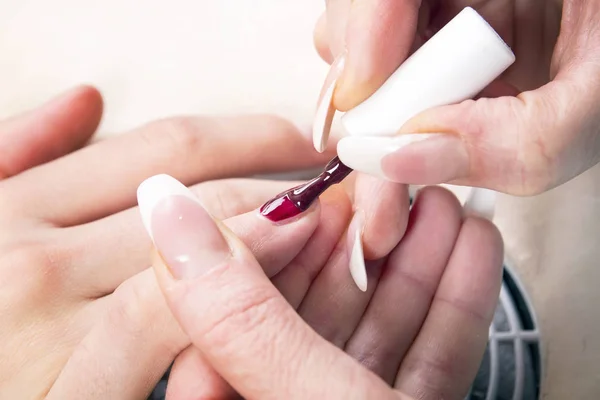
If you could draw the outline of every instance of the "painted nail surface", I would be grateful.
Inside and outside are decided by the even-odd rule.
[[[473,215],[490,220],[493,220],[497,197],[497,192],[488,189],[478,188],[472,188],[470,193],[464,205],[465,213]]]
[[[444,183],[464,176],[468,171],[468,155],[461,140],[455,136],[443,134],[433,133],[429,134],[404,134],[392,137],[345,137],[338,144],[337,149],[339,158],[351,168],[377,177],[405,184],[435,184]]]
[[[305,183],[290,189],[278,195],[263,205],[260,209],[261,215],[274,222],[279,222],[294,217],[307,210],[323,192],[333,185],[341,182],[352,171],[340,161],[337,156],[325,166],[323,171],[315,178]]]
[[[364,225],[364,213],[360,211],[357,211],[354,216],[349,228],[350,241],[351,245],[350,249],[349,266],[350,273],[356,285],[361,291],[366,292],[368,285],[368,281],[364,257],[362,239],[362,233]]]
[[[342,55],[333,63],[327,76],[318,102],[317,109],[314,119],[312,132],[313,136],[313,145],[316,150],[321,153],[326,149],[333,120],[336,111],[333,105],[333,97],[337,82],[343,68],[344,62],[344,56]]]
[[[158,251],[176,279],[191,279],[201,275],[211,268],[225,261],[231,254],[229,247],[220,230],[213,219],[196,198],[184,185],[168,175],[157,175],[143,182],[138,189],[138,203],[144,224]]]

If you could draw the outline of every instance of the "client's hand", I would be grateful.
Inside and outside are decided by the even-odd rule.
[[[72,153],[90,139],[101,117],[102,101],[98,92],[90,88],[79,88],[35,111],[0,124],[0,174],[7,179],[0,181],[0,382],[0,398],[83,398],[140,399],[147,395],[176,356],[190,343],[173,319],[159,291],[148,259],[151,243],[144,231],[135,204],[135,188],[148,176],[166,172],[188,184],[220,178],[316,166],[328,159],[314,153],[291,124],[272,117],[208,118],[181,118],[156,122],[119,137],[99,142]],[[292,262],[319,270],[345,229],[350,215],[350,205],[343,190],[333,190],[299,219],[277,227],[251,210],[294,183],[245,180],[216,180],[192,188],[208,209],[238,235],[271,277]],[[282,278],[280,285],[293,285]]]
[[[502,241],[495,227],[485,220],[464,215],[456,199],[442,188],[428,188],[421,191],[412,210],[404,237],[389,255],[369,265],[370,285],[365,294],[357,290],[348,276],[346,246],[341,242],[322,271],[313,280],[314,270],[307,261],[287,268],[270,281],[263,272],[264,266],[225,224],[213,219],[185,188],[176,182],[154,178],[144,183],[138,195],[140,210],[158,251],[154,264],[161,288],[174,315],[201,355],[205,368],[196,370],[198,380],[204,384],[196,390],[194,398],[229,398],[237,392],[245,398],[276,399],[460,399],[464,397],[481,361],[499,290],[502,260]],[[205,377],[208,363],[216,370],[208,382]],[[177,399],[192,398],[192,394],[178,393]],[[225,396],[226,384],[225,380],[234,388]],[[298,277],[283,283],[291,274]]]

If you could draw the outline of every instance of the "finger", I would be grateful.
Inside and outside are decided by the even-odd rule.
[[[357,178],[355,189],[355,203],[358,208],[345,236],[341,240],[336,249],[310,287],[298,310],[303,319],[320,335],[337,346],[343,347],[356,328],[377,286],[384,259],[400,240],[405,230],[408,211],[408,193],[405,186],[391,183],[365,176]],[[368,252],[364,252],[367,259],[375,260],[365,264],[364,257],[354,257],[355,247],[360,246],[359,254],[362,254],[361,238],[364,243],[369,243]],[[378,200],[372,202],[365,207],[365,199],[371,199],[374,192]],[[361,193],[368,193],[369,198],[363,197]]]
[[[320,196],[321,211],[318,226],[298,255],[280,272],[272,278],[272,282],[280,292],[293,307],[297,308],[307,292],[312,282],[328,259],[338,240],[344,231],[350,216],[351,206],[343,189],[334,186]],[[210,374],[204,372],[201,380],[199,371],[207,371],[206,361],[198,348],[190,347],[176,361],[171,370],[168,386],[168,394],[173,393],[174,398],[179,400],[202,398],[229,398],[234,390],[214,372]],[[255,255],[258,262],[265,269],[264,259]],[[239,238],[248,246],[246,238]]]
[[[417,394],[423,399],[454,398],[464,398],[477,372],[487,343],[488,331],[497,302],[501,283],[503,249],[501,236],[497,229],[487,220],[475,218],[467,218],[463,224],[454,249],[432,303],[426,319],[417,337],[401,365],[396,382],[396,387],[413,396]]]
[[[197,186],[194,190],[210,209],[224,216],[231,215],[224,223],[237,234],[252,251],[269,275],[273,276],[298,254],[316,228],[319,221],[318,207],[313,207],[299,219],[291,220],[283,225],[276,225],[259,215],[256,208],[270,197],[289,186],[290,182],[272,182],[253,180],[225,180],[204,183]],[[74,252],[77,258],[77,269],[70,271],[72,282],[70,286],[77,290],[77,294],[87,297],[100,297],[111,292],[123,281],[148,267],[150,263],[148,256],[151,249],[151,242],[145,234],[138,210],[135,208],[87,225],[62,230],[62,235],[67,238],[74,248],[83,250]],[[240,201],[230,209],[221,204],[227,199],[236,199],[236,194],[248,193],[239,197]],[[159,177],[159,181],[164,181],[166,186],[179,184],[171,179],[163,179]],[[89,248],[90,241],[103,244]],[[106,253],[107,248],[116,250]],[[156,176],[147,181],[155,181]],[[285,253],[279,249],[286,247]],[[214,194],[219,192],[222,197]]]
[[[297,312],[306,323],[310,326],[322,337],[339,348],[343,348],[358,324],[374,292],[378,282],[384,260],[371,261],[366,263],[366,273],[369,283],[368,287],[363,290],[358,288],[351,276],[348,268],[349,260],[349,250],[345,240],[343,240],[325,266],[311,285]]]
[[[362,369],[348,357],[314,333],[299,317],[272,285],[249,250],[221,224],[215,222],[199,204],[181,196],[169,206],[140,198],[142,214],[152,213],[152,222],[148,229],[161,257],[156,257],[155,268],[160,286],[176,319],[215,370],[245,398],[286,398],[290,399],[311,398],[391,398],[389,388],[372,374]],[[329,377],[327,385],[318,385],[324,375]]]
[[[99,301],[88,303],[86,310],[90,318],[99,319],[94,321],[92,329],[75,349],[47,396],[48,400],[73,398],[86,399],[136,399],[147,398],[174,358],[189,342],[172,316],[157,285],[153,271],[148,269],[125,283],[112,295]]]
[[[167,386],[166,399],[186,400],[201,399],[234,399],[238,398],[237,394],[233,388],[216,372],[204,358],[200,350],[195,347],[191,346],[179,354],[171,368]]]
[[[366,1],[352,1],[347,16],[347,23],[333,25],[330,30],[340,29],[343,33],[346,52],[346,61],[344,70],[337,84],[334,97],[334,103],[337,109],[345,111],[357,105],[377,90],[408,56],[414,42],[419,18],[420,0],[382,0]],[[328,5],[327,16],[328,24],[334,16],[339,15],[343,18],[346,14]],[[341,35],[337,30],[334,37]]]
[[[120,211],[133,205],[135,201],[135,188],[147,177],[159,173],[171,174],[186,184],[227,177],[248,176],[260,173],[306,168],[318,165],[328,159],[327,155],[315,154],[299,131],[290,123],[280,118],[261,116],[248,116],[233,118],[183,118],[160,121],[140,128],[132,133],[94,144],[71,155],[52,162],[43,168],[23,174],[17,179],[0,186],[0,194],[12,200],[23,213],[62,226],[69,226],[87,222]],[[46,183],[40,187],[39,182]]]
[[[600,158],[595,139],[597,128],[591,128],[589,122],[597,120],[594,109],[596,102],[582,84],[566,76],[559,76],[555,81],[533,92],[525,92],[516,97],[484,98],[455,105],[436,108],[421,113],[402,127],[400,135],[392,138],[345,138],[337,145],[340,153],[360,148],[360,158],[364,164],[377,165],[368,171],[361,166],[357,169],[397,182],[421,184],[449,183],[486,188],[516,195],[531,195],[543,192],[567,181],[598,162]],[[571,107],[576,100],[578,107]],[[344,160],[355,167],[351,160]]]
[[[344,51],[346,47],[346,31],[351,9],[352,0],[326,0],[326,15],[327,41],[331,52],[334,57],[339,57]]]
[[[280,272],[272,278],[273,284],[293,307],[297,310],[313,282],[326,264],[331,256],[340,238],[345,231],[351,216],[351,204],[344,189],[334,185],[324,193],[320,198],[322,210],[319,223],[316,229],[301,252]]]
[[[372,299],[358,326],[345,346],[345,351],[390,384],[394,382],[399,366],[425,319],[434,294],[458,236],[462,220],[460,204],[450,192],[438,187],[422,188],[418,193],[411,211],[408,228],[401,242],[391,253]]]
[[[94,88],[87,86],[80,86],[65,93],[36,109],[0,123],[0,179],[16,175],[25,170],[58,158],[71,152],[84,145],[93,134],[98,126],[101,118],[103,106],[101,94]]]
[[[363,224],[359,228],[362,232],[362,240],[365,259],[373,260],[382,258],[388,255],[404,235],[408,219],[409,201],[408,186],[394,183],[363,174],[358,174],[355,186],[355,212],[363,214]]]
[[[329,47],[327,24],[326,14],[324,12],[319,18],[315,26],[313,36],[314,44],[318,54],[323,60],[329,64],[333,62],[334,58]]]

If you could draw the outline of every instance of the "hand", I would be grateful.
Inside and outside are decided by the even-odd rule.
[[[600,85],[594,77],[598,75],[600,68],[596,61],[600,36],[595,28],[600,17],[600,7],[597,3],[572,0],[538,2],[494,0],[478,2],[460,0],[444,1],[368,1],[330,0],[327,4],[327,12],[316,28],[316,42],[322,56],[330,62],[346,48],[345,65],[336,87],[335,102],[338,109],[346,110],[355,106],[375,91],[410,53],[465,6],[472,6],[488,20],[515,52],[517,61],[500,80],[492,85],[480,99],[425,111],[399,129],[399,133],[445,133],[459,136],[461,140],[433,146],[416,145],[387,158],[384,171],[389,178],[397,181],[419,162],[426,176],[457,184],[483,187],[518,195],[537,194],[561,184],[598,163],[600,151],[598,140]],[[460,165],[448,179],[445,168],[425,163],[425,158],[447,160],[446,165]]]
[[[243,240],[270,275],[277,273],[302,251],[317,228],[321,237],[310,249],[317,254],[328,254],[344,230],[350,215],[350,205],[343,190],[330,191],[314,209],[284,226],[276,226],[250,212],[273,195],[295,183],[233,179],[213,180],[233,176],[315,166],[325,161],[328,156],[318,156],[305,145],[302,151],[303,136],[286,122],[272,117],[208,118],[177,118],[152,123],[128,134],[94,144],[77,151],[94,132],[101,117],[102,100],[96,89],[84,87],[76,89],[35,111],[0,124],[1,172],[6,179],[0,181],[0,323],[0,398],[42,398],[48,393],[48,398],[140,398],[147,395],[172,361],[189,343],[165,305],[147,261],[151,246],[135,208],[135,188],[145,177],[161,172],[169,173],[190,184],[207,181],[192,188],[216,217],[226,219],[225,223]],[[307,254],[304,259],[310,265],[320,265]]]
[[[348,262],[343,251],[332,253],[332,259],[343,259],[333,268],[324,267],[301,302],[293,292],[303,292],[306,279],[291,280],[289,285],[272,284],[251,251],[221,222],[212,218],[195,199],[180,186],[151,179],[139,193],[140,210],[158,251],[154,264],[159,284],[175,317],[204,359],[244,398],[279,399],[332,398],[355,399],[433,398],[463,399],[480,363],[499,291],[502,260],[502,243],[498,231],[486,220],[463,215],[456,199],[442,188],[429,188],[421,191],[412,210],[404,238],[387,257],[369,266],[371,285],[366,293],[358,292],[349,282],[344,264]],[[203,392],[205,398],[224,398]],[[282,273],[298,271],[287,267]],[[307,273],[300,268],[299,279]]]

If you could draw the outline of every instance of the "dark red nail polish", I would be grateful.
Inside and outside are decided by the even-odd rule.
[[[295,216],[307,210],[314,201],[326,190],[331,186],[340,182],[353,171],[341,162],[338,157],[336,157],[328,163],[320,175],[306,183],[285,191],[263,205],[260,210],[260,213],[271,221],[278,222]]]

